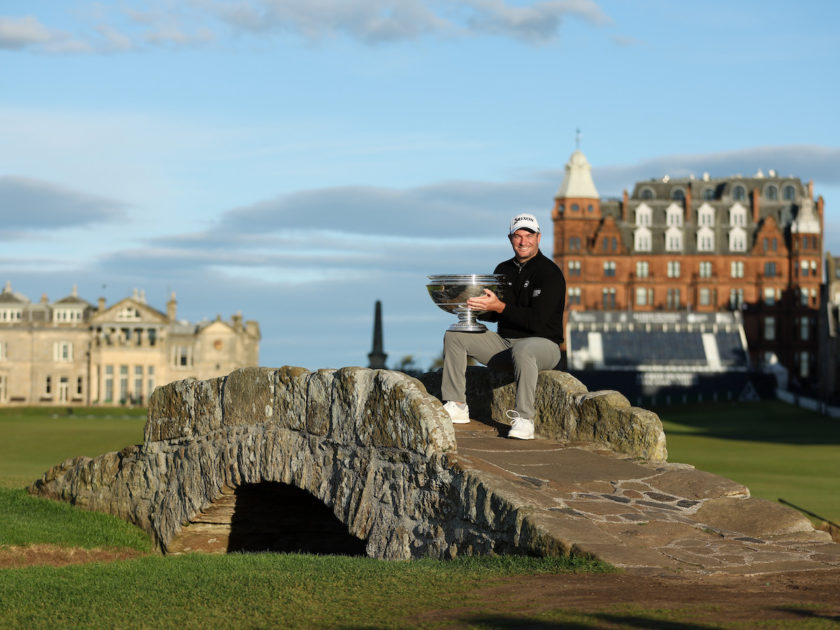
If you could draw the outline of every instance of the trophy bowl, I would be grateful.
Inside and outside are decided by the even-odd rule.
[[[493,291],[497,296],[501,297],[504,284],[504,276],[499,274],[452,274],[448,275],[428,275],[429,282],[426,286],[432,301],[443,310],[458,315],[458,322],[449,326],[448,330],[464,332],[482,332],[487,330],[486,326],[476,321],[476,317],[487,312],[467,307],[466,303],[469,298],[483,296],[485,288]]]

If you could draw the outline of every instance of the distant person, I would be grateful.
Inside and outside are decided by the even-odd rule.
[[[494,369],[514,372],[516,383],[515,409],[506,412],[512,423],[507,437],[526,440],[534,438],[535,395],[539,370],[552,369],[560,362],[566,287],[564,275],[554,262],[539,251],[541,231],[537,220],[532,214],[517,214],[511,221],[508,236],[515,256],[499,264],[493,273],[505,275],[505,288],[501,299],[491,291],[485,289],[485,295],[469,299],[466,304],[473,309],[489,311],[482,319],[497,322],[497,332],[446,332],[444,340],[444,361],[442,379],[442,397],[446,402],[444,406],[454,423],[469,423],[469,411],[466,401],[466,369],[468,356]]]

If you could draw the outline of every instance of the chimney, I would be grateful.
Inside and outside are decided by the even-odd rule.
[[[105,310],[106,302],[106,298],[104,297],[99,297],[98,300],[97,311],[101,313]]]
[[[175,292],[173,291],[171,294],[170,299],[167,303],[167,317],[169,320],[174,322],[176,320],[177,304]]]
[[[813,180],[809,180],[808,185],[808,197],[813,200],[814,194],[814,184]]]
[[[622,199],[622,219],[625,223],[629,221],[629,197],[627,189],[624,189]]]
[[[753,221],[755,225],[758,225],[760,218],[760,209],[759,192],[758,188],[754,188],[751,192],[752,209],[753,217]]]
[[[382,321],[381,306],[381,301],[377,300],[375,303],[375,313],[373,335],[373,345],[371,353],[368,354],[369,362],[370,369],[384,369],[387,356],[384,352],[383,343]]]
[[[242,321],[242,315],[241,311],[237,311],[231,318],[232,324],[233,322],[233,327],[236,332],[240,332],[243,330]]]
[[[692,186],[690,182],[686,189],[684,201],[684,224],[688,224],[690,222],[692,205]]]

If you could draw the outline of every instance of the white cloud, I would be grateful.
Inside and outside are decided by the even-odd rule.
[[[83,52],[89,50],[89,46],[83,42],[75,39],[70,35],[64,32],[47,28],[35,17],[31,16],[16,17],[9,16],[0,16],[0,50],[16,50],[31,49],[46,52]]]
[[[46,27],[36,17],[0,17],[0,49],[63,53],[97,52],[106,53],[135,51],[163,46],[180,48],[204,45],[219,41],[223,32],[261,38],[292,34],[312,43],[341,36],[370,45],[417,39],[426,36],[449,37],[489,36],[510,38],[531,44],[541,44],[558,39],[564,19],[573,16],[598,27],[612,22],[593,0],[546,0],[529,4],[519,4],[509,0],[306,0],[240,0],[233,2],[218,0],[195,0],[185,4],[159,1],[155,2],[129,2],[116,8],[100,4],[84,13],[89,24],[78,23],[76,36]]]
[[[115,221],[125,218],[125,205],[120,202],[80,192],[38,180],[23,177],[3,176],[0,180],[0,221],[5,228],[39,230],[47,230],[88,225],[94,223]]]

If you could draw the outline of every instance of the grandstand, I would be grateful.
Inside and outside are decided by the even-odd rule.
[[[742,399],[756,397],[756,386],[750,368],[746,338],[740,312],[701,313],[681,312],[646,312],[570,311],[566,333],[568,370],[591,389],[616,389],[636,404],[656,404],[711,400]]]

